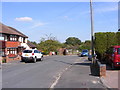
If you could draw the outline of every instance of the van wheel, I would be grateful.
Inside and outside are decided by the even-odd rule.
[[[36,58],[36,56],[33,61],[35,64],[37,59]]]

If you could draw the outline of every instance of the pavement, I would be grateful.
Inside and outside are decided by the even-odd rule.
[[[86,59],[88,58],[84,57],[80,57],[73,65],[69,67],[67,71],[63,72],[63,74],[59,77],[58,78],[56,82],[57,82],[55,86],[54,84],[54,88],[62,88],[60,87],[65,88],[84,88],[92,90],[107,90],[107,87],[101,83],[100,78],[97,76],[92,76],[90,70],[90,66],[91,62]]]
[[[109,88],[112,88],[120,90],[119,80],[120,76],[120,70],[110,70],[110,68],[107,64],[106,76],[102,77],[101,78],[101,82],[106,86]],[[109,68],[109,69],[108,70],[108,68]]]

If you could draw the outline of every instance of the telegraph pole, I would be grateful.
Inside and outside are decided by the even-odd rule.
[[[94,63],[94,34],[93,21],[93,11],[92,4],[92,0],[90,0],[90,10],[91,22],[91,44],[92,56],[92,63]]]

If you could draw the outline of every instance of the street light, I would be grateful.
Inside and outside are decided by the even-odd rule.
[[[93,21],[93,13],[92,4],[92,0],[90,0],[90,10],[91,22],[91,44],[92,56],[92,63],[94,63],[94,34]]]

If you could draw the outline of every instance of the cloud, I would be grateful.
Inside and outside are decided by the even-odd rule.
[[[117,11],[118,9],[118,7],[116,6],[112,7],[108,7],[100,8],[93,8],[93,13],[104,13],[108,12]],[[86,14],[90,14],[90,10],[88,11],[84,11],[79,13],[85,15]]]
[[[20,18],[15,18],[16,21],[30,21],[34,20],[30,17],[18,17]]]
[[[39,22],[37,23],[36,23],[30,28],[34,28],[43,26],[47,24],[48,23]]]
[[[68,16],[64,16],[64,18],[68,18]]]
[[[116,6],[114,7],[109,7],[103,8],[95,9],[95,12],[100,13],[106,12],[117,11],[118,9],[118,7]]]
[[[64,16],[63,18],[69,21],[73,20],[74,19],[67,17],[69,16]]]

